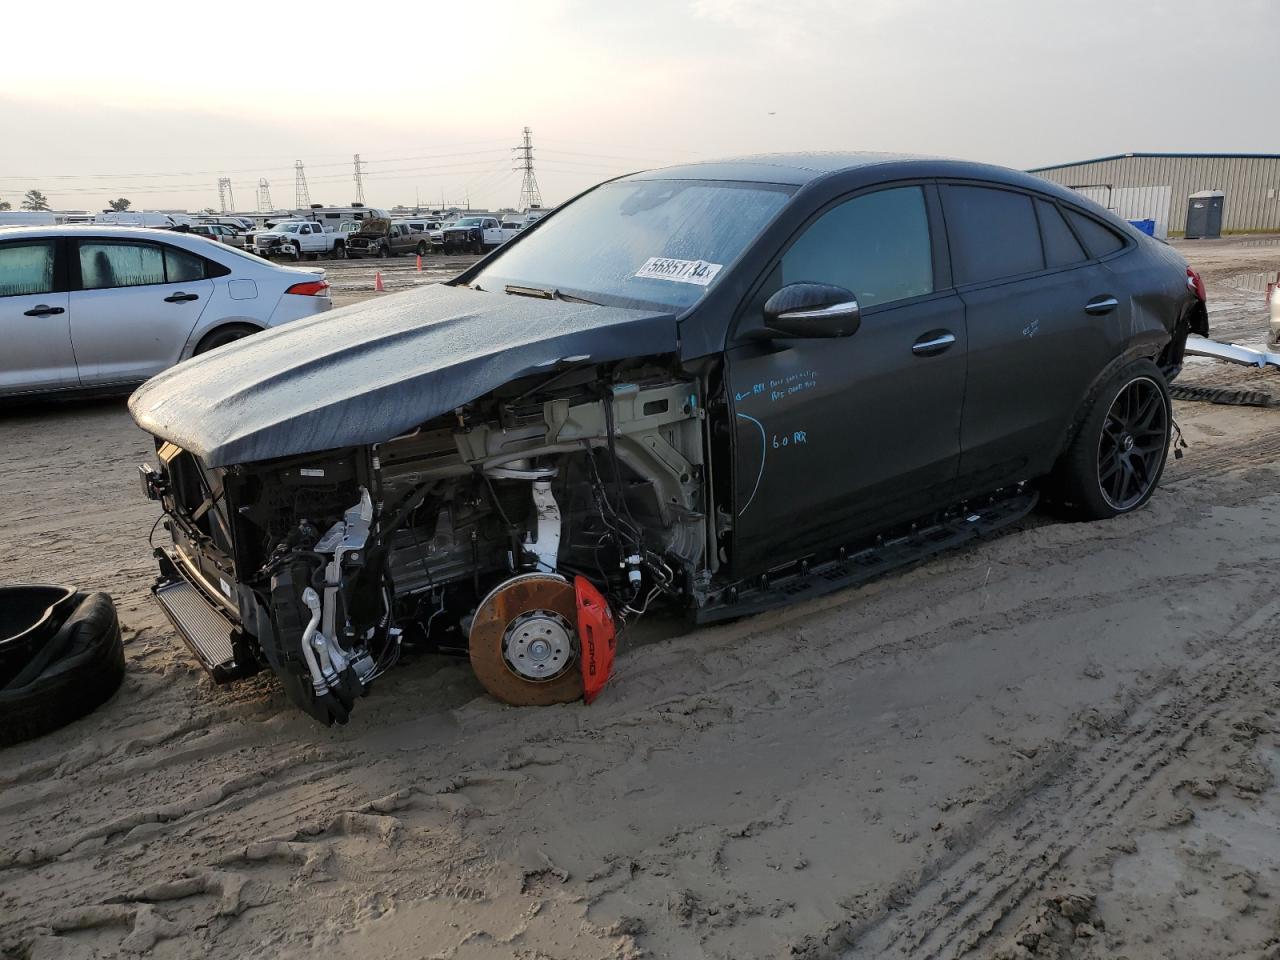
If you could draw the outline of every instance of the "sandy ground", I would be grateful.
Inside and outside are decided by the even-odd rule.
[[[1178,403],[1177,418],[1189,446],[1147,509],[1110,523],[1074,524],[1037,516],[1010,534],[873,584],[780,612],[696,632],[677,630],[622,650],[617,681],[594,706],[508,709],[484,697],[464,662],[420,656],[380,682],[346,728],[321,729],[288,705],[266,677],[217,688],[200,671],[146,595],[154,569],[145,540],[158,512],[138,494],[135,465],[150,449],[118,401],[23,409],[0,418],[0,581],[59,580],[112,592],[126,626],[128,673],[122,692],[92,716],[46,738],[0,752],[0,956],[208,958],[584,958],[1275,957],[1280,954],[1280,676],[1275,627],[1280,611],[1280,410]],[[1280,240],[1182,244],[1209,279],[1215,334],[1260,341],[1266,321],[1257,277],[1280,268]],[[340,298],[366,295],[376,268],[392,288],[421,280],[412,261],[329,265]],[[1268,388],[1275,374],[1194,361],[1186,380]]]

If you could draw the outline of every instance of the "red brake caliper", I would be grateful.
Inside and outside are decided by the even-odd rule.
[[[598,589],[582,576],[577,576],[574,581],[577,609],[577,626],[582,652],[580,662],[584,685],[584,699],[587,704],[592,703],[607,683],[613,667],[616,648],[616,633],[613,620],[606,601]]]

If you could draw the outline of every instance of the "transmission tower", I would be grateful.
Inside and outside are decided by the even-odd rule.
[[[304,170],[303,162],[299,159],[295,164],[295,204],[297,209],[307,209],[310,205],[309,192]]]
[[[230,178],[223,177],[218,179],[218,189],[220,208],[222,213],[234,212],[235,204]]]
[[[268,180],[264,178],[260,178],[257,189],[258,209],[261,212],[271,212],[273,209],[270,193],[270,185]]]
[[[542,202],[534,171],[533,160],[533,149],[531,141],[531,130],[527,125],[523,130],[522,143],[513,149],[513,154],[518,164],[512,170],[524,172],[518,207],[523,210],[540,207]]]
[[[353,158],[354,166],[355,202],[360,204],[364,204],[365,198],[362,177],[362,164],[359,153],[355,153]]]

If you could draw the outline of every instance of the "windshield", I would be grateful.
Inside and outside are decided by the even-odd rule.
[[[499,292],[507,285],[555,289],[595,301],[618,300],[685,308],[697,302],[789,199],[794,188],[769,184],[742,184],[719,181],[646,181],[610,182],[590,192],[508,248],[474,279],[476,288]]]
[[[482,218],[464,218],[456,221],[453,225],[457,227],[479,227],[482,223]]]
[[[272,228],[275,232],[282,232],[293,233],[299,231],[300,223],[281,223]]]

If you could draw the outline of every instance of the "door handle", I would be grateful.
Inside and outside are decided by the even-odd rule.
[[[912,353],[918,356],[932,356],[943,352],[952,346],[956,341],[955,335],[949,331],[931,331],[921,336],[912,346]]]
[[[62,314],[66,311],[61,307],[53,307],[41,304],[30,310],[24,312],[25,316],[37,317]]]
[[[176,303],[194,301],[198,299],[198,295],[179,292],[164,298],[165,302]]]
[[[1105,296],[1096,298],[1088,302],[1084,308],[1085,312],[1092,315],[1100,315],[1108,313],[1116,308],[1119,304],[1117,298],[1112,296]]]

